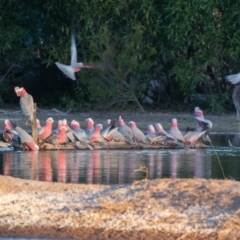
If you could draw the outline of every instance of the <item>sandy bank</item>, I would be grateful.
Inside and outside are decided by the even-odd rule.
[[[75,184],[49,183],[17,179],[0,176],[0,236],[17,237],[33,237],[63,239],[187,239],[240,239],[240,182],[228,180],[176,179],[144,180],[128,186],[81,185]]]

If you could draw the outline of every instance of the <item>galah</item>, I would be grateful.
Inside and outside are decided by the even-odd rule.
[[[75,38],[73,34],[72,33],[71,40],[71,64],[69,65],[62,64],[58,62],[55,62],[58,68],[68,77],[73,80],[76,80],[75,73],[80,71],[84,68],[94,68],[94,66],[88,65],[86,65],[81,62],[77,62],[77,51],[76,47]]]
[[[11,122],[11,124],[13,127],[13,128],[16,132],[22,143],[23,144],[26,146],[27,146],[28,149],[32,151],[36,151],[40,149],[39,148],[38,145],[37,145],[32,137],[32,136],[29,135],[25,130]]]
[[[51,117],[47,119],[45,124],[46,125],[40,128],[42,129],[38,129],[38,136],[40,140],[44,140],[52,134],[52,125],[54,121],[53,118],[51,118]]]
[[[22,86],[21,88],[17,86],[14,89],[16,93],[17,96],[20,97],[20,106],[22,111],[27,119],[28,120],[24,123],[27,125],[32,125],[34,123],[34,119],[33,115],[34,111],[34,104],[33,97],[29,94],[27,92]]]

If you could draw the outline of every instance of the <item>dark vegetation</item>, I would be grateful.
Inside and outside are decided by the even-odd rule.
[[[234,109],[231,96],[233,86],[226,82],[225,76],[240,71],[239,65],[240,53],[240,1],[212,0],[197,0],[192,2],[179,0],[90,0],[86,1],[82,0],[57,1],[53,0],[0,0],[0,107],[9,104],[15,104],[19,101],[13,90],[14,86],[24,86],[33,97],[38,106],[45,107],[71,108],[76,110],[91,109],[105,109],[109,110],[120,109],[144,109],[148,108],[159,109],[186,110],[192,109],[196,105],[217,113],[225,112]],[[70,37],[73,30],[75,33],[78,52],[78,60],[87,63],[101,64],[101,70],[83,70],[77,74],[77,81],[73,81],[65,77],[53,62],[70,63]]]

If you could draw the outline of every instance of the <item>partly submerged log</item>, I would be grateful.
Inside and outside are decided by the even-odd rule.
[[[96,150],[113,149],[175,149],[204,148],[209,147],[202,143],[198,143],[193,145],[189,145],[182,147],[176,145],[162,144],[140,144],[132,145],[128,144],[125,142],[110,142],[112,141],[105,143],[99,142],[95,142],[90,145],[83,144],[80,142],[74,142],[62,144],[55,145],[48,143],[44,143],[40,145],[40,150],[91,150],[98,149]]]
[[[12,145],[11,144],[6,142],[0,141],[0,147],[11,147]]]

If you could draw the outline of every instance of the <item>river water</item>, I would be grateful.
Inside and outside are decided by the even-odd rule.
[[[123,184],[146,178],[150,179],[161,178],[190,178],[221,179],[228,178],[240,180],[240,135],[232,133],[226,133],[222,134],[211,134],[212,145],[205,149],[187,149],[145,150],[91,150],[45,151],[35,152],[7,151],[7,149],[0,150],[0,174],[11,176],[18,178],[43,181],[73,183],[98,184]],[[228,139],[232,142],[233,147],[229,147]]]

